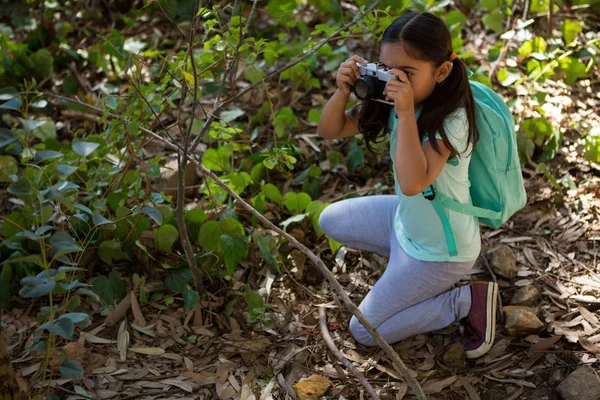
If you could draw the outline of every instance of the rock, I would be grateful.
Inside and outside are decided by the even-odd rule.
[[[497,250],[493,253],[492,258],[492,268],[495,273],[507,278],[511,279],[515,277],[518,271],[515,258],[512,250],[509,246],[503,245]]]
[[[456,343],[449,347],[443,355],[443,362],[449,367],[455,369],[463,369],[467,367],[466,360],[465,351],[463,345],[459,343]]]
[[[594,369],[590,365],[585,365],[570,374],[562,383],[558,385],[557,390],[564,400],[600,400],[600,379]]]
[[[160,168],[160,180],[155,185],[155,191],[162,191],[167,195],[173,196],[174,201],[177,194],[177,173],[178,169],[177,158],[168,162],[164,166]],[[194,165],[189,162],[186,165],[184,176],[184,185],[186,189],[186,195],[192,195],[197,188],[189,188],[198,184],[198,177]]]
[[[561,382],[565,381],[566,377],[566,373],[564,369],[557,369],[553,371],[552,372],[548,379],[548,384],[553,387],[554,387],[561,383]]]
[[[65,361],[70,359],[79,362],[83,366],[86,360],[87,352],[84,346],[76,342],[70,342],[63,347],[54,349],[50,362],[51,368],[58,368]]]
[[[537,317],[535,312],[532,308],[521,306],[507,306],[503,308],[506,315],[506,322],[505,326],[510,335],[516,336],[525,333],[536,333],[540,331],[544,328],[544,324]]]
[[[514,305],[533,306],[537,305],[540,299],[540,294],[537,288],[532,285],[527,285],[529,286],[524,286],[519,289],[513,296],[510,303]]]
[[[318,400],[333,384],[328,378],[315,374],[304,380],[292,386],[296,393],[299,400]]]

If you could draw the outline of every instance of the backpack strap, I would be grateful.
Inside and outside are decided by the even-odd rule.
[[[481,218],[496,219],[500,219],[503,214],[499,211],[495,211],[461,203],[443,194],[438,192],[436,196],[445,207],[453,211],[468,215],[475,216]]]
[[[454,236],[450,222],[448,216],[440,199],[433,186],[434,185],[429,185],[422,193],[425,198],[430,201],[434,209],[440,218],[444,231],[449,254],[451,256],[456,256],[458,255]]]

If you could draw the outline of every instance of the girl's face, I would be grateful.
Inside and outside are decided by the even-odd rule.
[[[382,43],[380,49],[380,62],[387,67],[402,70],[407,74],[414,94],[415,107],[420,104],[431,95],[436,85],[446,79],[451,69],[451,62],[447,61],[437,68],[430,62],[411,57],[406,51],[402,42],[395,43]]]

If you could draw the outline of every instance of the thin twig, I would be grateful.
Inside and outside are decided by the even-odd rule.
[[[192,22],[189,34],[189,40],[187,56],[191,58],[191,62],[194,82],[193,86],[192,119],[189,123],[187,133],[181,131],[183,138],[183,149],[178,153],[177,162],[178,160],[176,206],[176,220],[180,236],[180,241],[192,274],[196,290],[201,295],[205,292],[201,273],[196,260],[185,221],[185,207],[184,203],[185,191],[185,170],[187,166],[189,150],[189,136],[193,122],[198,94],[198,79],[196,75],[196,69],[193,52],[193,44],[198,18],[198,11],[201,0],[197,0],[195,4]],[[181,130],[181,114],[182,108],[185,98],[185,89],[188,82],[184,79],[182,83],[182,87],[179,111],[177,119]],[[185,68],[186,60],[184,57],[183,68]]]
[[[335,344],[329,332],[327,324],[325,308],[320,305],[319,312],[319,318],[320,328],[325,342],[327,346],[340,362],[350,370],[357,378],[369,394],[372,399],[376,400],[380,400],[379,394],[377,394],[361,372],[342,354]]]

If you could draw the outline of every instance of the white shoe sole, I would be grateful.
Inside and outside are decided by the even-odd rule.
[[[485,339],[481,345],[476,349],[465,351],[466,358],[471,359],[480,357],[488,352],[493,345],[495,337],[496,316],[497,308],[498,285],[491,281],[488,285],[487,297],[488,301],[486,306],[487,317]],[[493,300],[490,303],[489,299]]]

